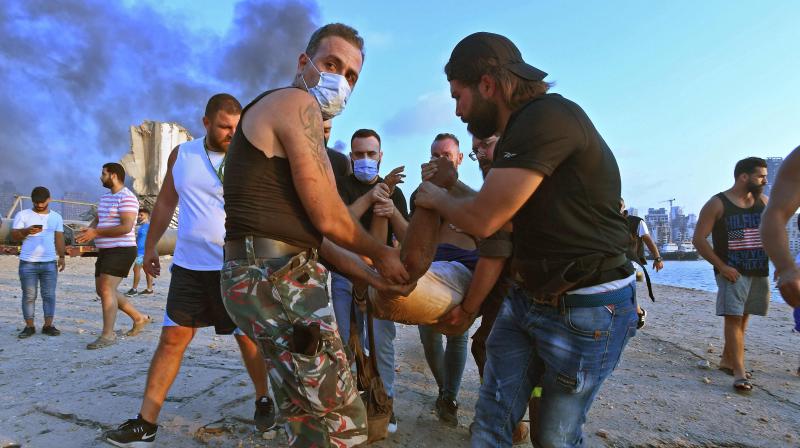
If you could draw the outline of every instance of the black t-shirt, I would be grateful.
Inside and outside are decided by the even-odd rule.
[[[544,260],[559,262],[597,253],[613,256],[626,252],[629,239],[626,219],[620,214],[621,183],[619,169],[613,154],[583,110],[576,104],[556,94],[546,94],[533,100],[513,113],[496,147],[493,168],[522,168],[536,170],[546,175],[540,186],[513,218],[514,231],[513,236],[515,260],[534,261]]]
[[[337,185],[341,198],[345,204],[350,205],[362,196],[368,193],[378,183],[366,184],[356,179],[354,175],[350,174],[337,180]],[[395,187],[394,191],[391,197],[395,207],[407,221],[409,218],[406,200],[402,192],[399,187]],[[369,231],[373,214],[371,206],[364,214],[360,221],[363,227]],[[392,245],[393,230],[391,224],[389,224],[387,236],[387,245]],[[377,182],[382,182],[383,178],[379,178]]]
[[[339,179],[345,177],[351,173],[351,167],[349,158],[345,155],[331,148],[327,148],[327,154],[335,176],[338,185]]]

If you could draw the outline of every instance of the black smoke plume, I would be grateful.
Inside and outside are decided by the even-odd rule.
[[[315,3],[303,1],[241,1],[235,7],[233,19],[222,36],[187,26],[192,11],[173,17],[141,4],[126,7],[122,2],[99,0],[5,0],[0,3],[0,183],[11,182],[25,195],[36,185],[46,185],[57,199],[63,192],[85,192],[93,201],[102,191],[98,180],[102,163],[120,159],[129,149],[128,127],[146,120],[175,121],[188,128],[194,136],[203,135],[201,119],[207,99],[215,93],[229,92],[245,104],[263,90],[287,84],[294,72],[298,54],[304,50],[308,38],[316,27],[318,9]]]

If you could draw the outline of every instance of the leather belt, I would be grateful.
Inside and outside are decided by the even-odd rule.
[[[226,241],[224,247],[224,258],[226,262],[233,260],[247,259],[250,257],[266,259],[283,257],[289,255],[295,255],[308,249],[292,245],[281,241],[268,238],[258,237],[253,237],[253,253],[249,255],[247,251],[246,239],[241,239]]]

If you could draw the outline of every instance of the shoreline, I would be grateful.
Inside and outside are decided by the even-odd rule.
[[[639,303],[648,311],[647,326],[631,340],[615,373],[604,384],[591,409],[584,430],[586,446],[696,447],[720,445],[746,447],[800,446],[800,378],[793,373],[800,362],[800,335],[791,333],[791,307],[773,300],[767,318],[753,317],[747,336],[747,367],[753,371],[754,392],[741,396],[732,389],[733,378],[715,369],[722,346],[722,319],[714,315],[714,294],[691,288],[654,284],[657,302],[647,300],[645,283],[638,282]],[[0,257],[0,448],[12,442],[28,447],[62,447],[108,446],[98,438],[102,431],[116,426],[135,415],[140,405],[147,369],[158,339],[169,277],[168,269],[156,282],[156,295],[134,298],[135,305],[155,319],[138,337],[121,339],[115,346],[91,352],[84,348],[101,328],[100,305],[93,292],[93,259],[67,259],[67,270],[59,276],[55,324],[63,331],[60,337],[41,336],[41,300],[37,300],[37,335],[22,341],[15,337],[23,325],[19,307],[20,294],[16,257]],[[232,337],[214,336],[212,329],[201,329],[187,350],[182,367],[161,414],[157,439],[158,446],[183,447],[219,446],[264,447],[287,446],[283,433],[268,441],[251,432],[254,394]],[[478,389],[478,372],[472,357],[469,353],[459,398],[459,428],[441,425],[432,411],[438,390],[425,362],[415,327],[398,324],[396,346],[397,371],[395,409],[399,422],[398,432],[373,447],[458,447],[467,445]],[[129,327],[129,319],[120,313],[116,329]],[[131,278],[123,280],[120,291],[129,289]],[[710,362],[710,370],[697,367],[704,360]],[[171,259],[163,257],[164,268]]]

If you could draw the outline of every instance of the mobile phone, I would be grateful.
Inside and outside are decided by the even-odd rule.
[[[38,229],[43,229],[43,225],[39,224],[40,225],[34,225],[31,227]]]

